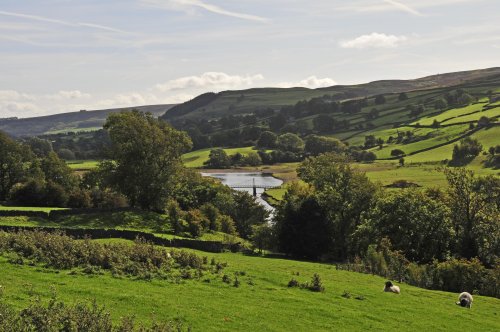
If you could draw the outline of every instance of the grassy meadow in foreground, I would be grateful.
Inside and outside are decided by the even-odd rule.
[[[141,281],[128,278],[114,278],[109,275],[88,275],[78,272],[48,270],[41,267],[11,264],[6,257],[0,257],[0,284],[4,288],[3,295],[7,302],[19,308],[28,305],[30,294],[47,299],[51,292],[51,285],[55,286],[60,299],[70,303],[80,300],[95,300],[111,311],[114,321],[125,315],[135,315],[139,321],[179,319],[196,331],[259,331],[378,330],[393,331],[425,329],[435,331],[455,330],[458,323],[463,330],[492,331],[500,329],[498,314],[500,310],[500,300],[476,295],[472,311],[455,305],[457,294],[421,289],[403,284],[401,296],[382,292],[384,279],[376,276],[336,270],[334,265],[295,261],[276,258],[264,258],[227,253],[217,254],[195,252],[201,256],[213,257],[228,264],[219,277],[202,278],[198,280],[185,280],[177,284],[161,280]],[[309,281],[314,273],[320,274],[326,292],[316,293],[303,289],[286,287],[292,277],[301,282]],[[222,274],[226,274],[234,281],[234,272],[239,272],[239,288],[221,281]],[[350,293],[350,298],[342,297],[346,293]]]

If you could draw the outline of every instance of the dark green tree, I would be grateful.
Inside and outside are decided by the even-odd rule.
[[[461,168],[448,168],[444,170],[449,185],[448,194],[448,205],[451,211],[451,217],[455,233],[457,249],[461,256],[469,259],[478,256],[486,263],[491,264],[498,258],[500,251],[500,180],[492,176],[484,177],[476,177],[472,171]]]
[[[217,168],[223,169],[232,167],[231,166],[231,159],[223,149],[217,148],[219,149],[213,149],[210,151],[209,158],[208,160],[204,162],[205,167],[208,168],[219,169]]]
[[[290,133],[285,133],[287,134],[280,135],[278,138],[278,148],[282,150],[282,151],[286,151],[295,153],[299,153],[303,151],[305,146],[304,142],[298,135]]]
[[[257,142],[257,146],[261,148],[271,148],[269,149],[275,148],[277,144],[277,140],[278,136],[274,133],[270,131],[265,131],[263,132],[262,132]]]
[[[18,143],[12,139],[6,134],[0,131],[0,200],[5,200],[13,185],[23,180],[27,174],[27,169],[30,163],[34,159],[28,148]]]
[[[317,192],[317,198],[320,205],[325,209],[327,217],[333,230],[333,235],[331,249],[332,256],[337,259],[344,259],[348,257],[351,246],[349,237],[360,223],[362,214],[369,209],[373,201],[377,188],[364,174],[353,168],[350,164],[348,159],[334,154],[324,154],[314,158],[308,158],[302,163],[298,169],[298,174],[302,180],[313,185]]]
[[[385,195],[379,198],[377,202],[364,219],[363,223],[358,228],[354,237],[361,235],[364,246],[358,249],[361,253],[367,249],[369,244],[377,244],[385,237],[389,238],[393,249],[402,251],[409,260],[424,263],[430,262],[434,259],[445,260],[449,254],[449,245],[452,234],[451,222],[449,218],[449,211],[444,202],[430,198],[421,191],[413,189],[406,189],[390,195]]]
[[[335,138],[313,135],[309,135],[305,141],[305,147],[304,151],[310,155],[315,156],[323,153],[332,152],[341,153],[345,151],[347,146],[339,140]]]
[[[183,167],[180,156],[191,148],[191,142],[187,134],[176,130],[165,122],[154,118],[150,113],[145,114],[137,111],[130,111],[113,114],[109,116],[104,126],[109,133],[112,144],[111,151],[114,162],[109,174],[112,182],[117,189],[127,197],[131,205],[146,209],[161,210],[165,208],[165,204],[171,194],[179,174]]]

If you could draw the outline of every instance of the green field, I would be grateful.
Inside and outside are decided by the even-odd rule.
[[[73,169],[76,170],[89,170],[97,167],[99,163],[99,161],[95,160],[77,160],[73,161],[67,161],[68,166]]]
[[[82,132],[86,132],[97,131],[102,129],[102,125],[101,127],[86,127],[80,128],[76,127],[72,128],[67,128],[56,130],[50,130],[43,133],[48,135],[51,134],[57,134],[73,132],[76,133]]]
[[[95,300],[111,311],[114,321],[125,315],[134,315],[139,322],[158,321],[178,319],[195,331],[364,331],[368,330],[389,331],[412,331],[424,329],[431,331],[448,331],[457,328],[476,331],[494,331],[500,329],[500,300],[486,297],[474,296],[474,304],[471,311],[455,305],[457,294],[438,291],[432,291],[401,284],[401,295],[382,292],[385,279],[375,276],[336,270],[333,265],[295,261],[277,258],[263,258],[230,253],[216,254],[197,252],[201,256],[215,257],[218,261],[227,262],[229,266],[222,272],[234,278],[234,272],[245,272],[239,278],[241,283],[238,289],[221,281],[221,277],[210,277],[206,280],[183,280],[179,284],[161,280],[145,281],[134,280],[126,277],[114,278],[107,273],[103,275],[85,275],[78,272],[49,270],[38,266],[16,265],[9,263],[7,257],[0,257],[0,284],[3,288],[3,297],[6,302],[20,308],[28,306],[30,294],[47,299],[51,293],[51,286],[55,286],[59,299],[69,303],[85,300]],[[286,287],[292,277],[302,282],[309,281],[314,273],[319,273],[325,287],[324,293],[317,293],[302,289]],[[352,298],[341,297],[346,292],[352,293]]]
[[[203,163],[209,159],[209,155],[212,148],[207,149],[198,150],[187,153],[182,156],[182,159],[186,167],[193,168],[203,168]],[[252,146],[248,147],[223,149],[229,155],[240,153],[243,155],[246,155],[251,152],[257,152]]]
[[[65,210],[68,208],[48,207],[29,207],[9,206],[4,206],[0,205],[0,211],[34,211],[49,212],[53,210]]]

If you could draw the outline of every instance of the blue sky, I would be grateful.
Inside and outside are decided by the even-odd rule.
[[[391,78],[414,78],[444,72],[500,66],[500,0],[232,0],[228,1],[212,0],[0,0],[0,117],[16,116],[23,117],[90,109],[182,102],[204,92],[272,86],[302,86],[313,88],[338,84],[351,84]]]

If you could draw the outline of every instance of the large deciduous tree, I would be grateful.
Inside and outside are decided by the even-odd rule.
[[[452,229],[448,209],[442,201],[431,197],[420,190],[408,189],[380,197],[375,205],[364,219],[363,223],[357,230],[354,237],[364,243],[358,250],[363,253],[370,244],[378,243],[385,237],[390,239],[393,249],[401,250],[408,259],[424,263],[430,262],[434,259],[444,260],[449,253],[449,244],[452,237]]]
[[[452,221],[456,236],[457,246],[457,250],[462,257],[469,258],[479,256],[484,263],[492,264],[500,255],[500,180],[492,176],[476,178],[472,171],[461,168],[455,169],[445,169],[446,177],[449,185],[448,194]]]
[[[127,197],[131,205],[140,207],[144,209],[159,210],[164,208],[175,184],[180,169],[182,169],[181,155],[191,149],[191,142],[186,133],[176,130],[166,123],[155,118],[150,114],[146,114],[136,111],[130,111],[109,115],[104,127],[109,133],[111,139],[113,162],[107,164],[111,181],[116,188]]]
[[[18,182],[22,181],[27,174],[27,167],[26,163],[30,161],[32,157],[28,148],[18,143],[9,137],[6,133],[0,132],[0,200],[5,200],[11,188]]]
[[[331,153],[327,153],[314,158],[307,158],[298,169],[298,173],[302,180],[313,185],[316,190],[319,204],[325,209],[327,217],[331,224],[332,234],[332,243],[330,251],[333,258],[338,259],[344,259],[348,257],[351,246],[350,240],[350,236],[361,222],[361,215],[371,207],[377,188],[366,176],[365,174],[353,168],[345,157],[340,156]]]

